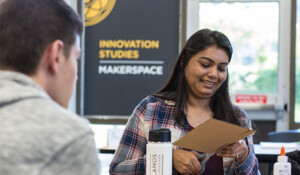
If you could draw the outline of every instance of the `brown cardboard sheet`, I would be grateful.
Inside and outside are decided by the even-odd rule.
[[[188,149],[205,153],[209,153],[213,154],[217,152],[221,149],[232,143],[234,143],[256,132],[255,130],[251,130],[247,128],[242,127],[226,122],[215,119],[210,119],[200,125],[173,143],[174,145]]]

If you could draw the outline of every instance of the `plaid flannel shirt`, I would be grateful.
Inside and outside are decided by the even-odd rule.
[[[188,124],[186,120],[186,127],[182,127],[175,123],[174,116],[175,107],[174,102],[166,101],[156,97],[148,96],[140,102],[140,103],[134,110],[128,121],[122,137],[118,148],[110,165],[110,174],[124,175],[131,174],[145,174],[146,166],[146,145],[148,141],[148,134],[150,129],[167,128],[171,129],[171,141],[172,143],[184,135],[188,132]],[[223,164],[224,174],[254,175],[259,174],[257,157],[255,157],[252,136],[247,136],[248,146],[250,150],[247,158],[240,166],[233,158],[223,158]],[[251,123],[245,112],[241,109],[237,107],[239,114],[241,125],[247,128],[251,128]],[[179,174],[174,168],[173,169],[173,174]],[[182,149],[174,146],[174,149]]]

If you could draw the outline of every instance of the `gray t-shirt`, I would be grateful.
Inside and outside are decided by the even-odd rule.
[[[0,165],[0,174],[5,175],[96,175],[100,174],[100,166],[92,131],[89,126],[86,120],[73,114],[53,101],[32,79],[23,74],[5,71],[0,71]]]

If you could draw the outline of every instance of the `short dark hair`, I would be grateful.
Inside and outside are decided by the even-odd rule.
[[[44,51],[49,44],[56,40],[62,40],[64,43],[64,52],[67,57],[70,52],[70,48],[75,42],[76,34],[81,35],[83,28],[82,23],[78,15],[62,0],[0,0],[0,69],[11,69],[29,75],[35,73],[41,57]]]
[[[228,38],[223,33],[216,31],[212,31],[208,29],[202,29],[193,34],[187,41],[178,57],[172,72],[167,83],[163,86],[163,88],[153,95],[167,100],[171,100],[175,101],[175,121],[183,127],[185,120],[184,116],[183,109],[186,109],[186,105],[188,96],[188,86],[185,75],[185,70],[186,66],[191,58],[199,52],[207,49],[212,46],[216,46],[219,48],[224,50],[228,56],[230,62],[233,52],[231,44]],[[214,117],[221,120],[230,122],[235,124],[240,125],[238,121],[238,117],[230,100],[228,86],[228,75],[226,79],[223,83],[213,96],[212,96],[210,104],[211,109],[214,113]]]

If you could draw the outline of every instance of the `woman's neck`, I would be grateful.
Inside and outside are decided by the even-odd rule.
[[[213,118],[213,113],[209,105],[210,103],[210,99],[204,99],[194,98],[190,95],[187,101],[187,110],[186,112],[188,121],[191,126],[196,127],[198,126],[209,119]]]

